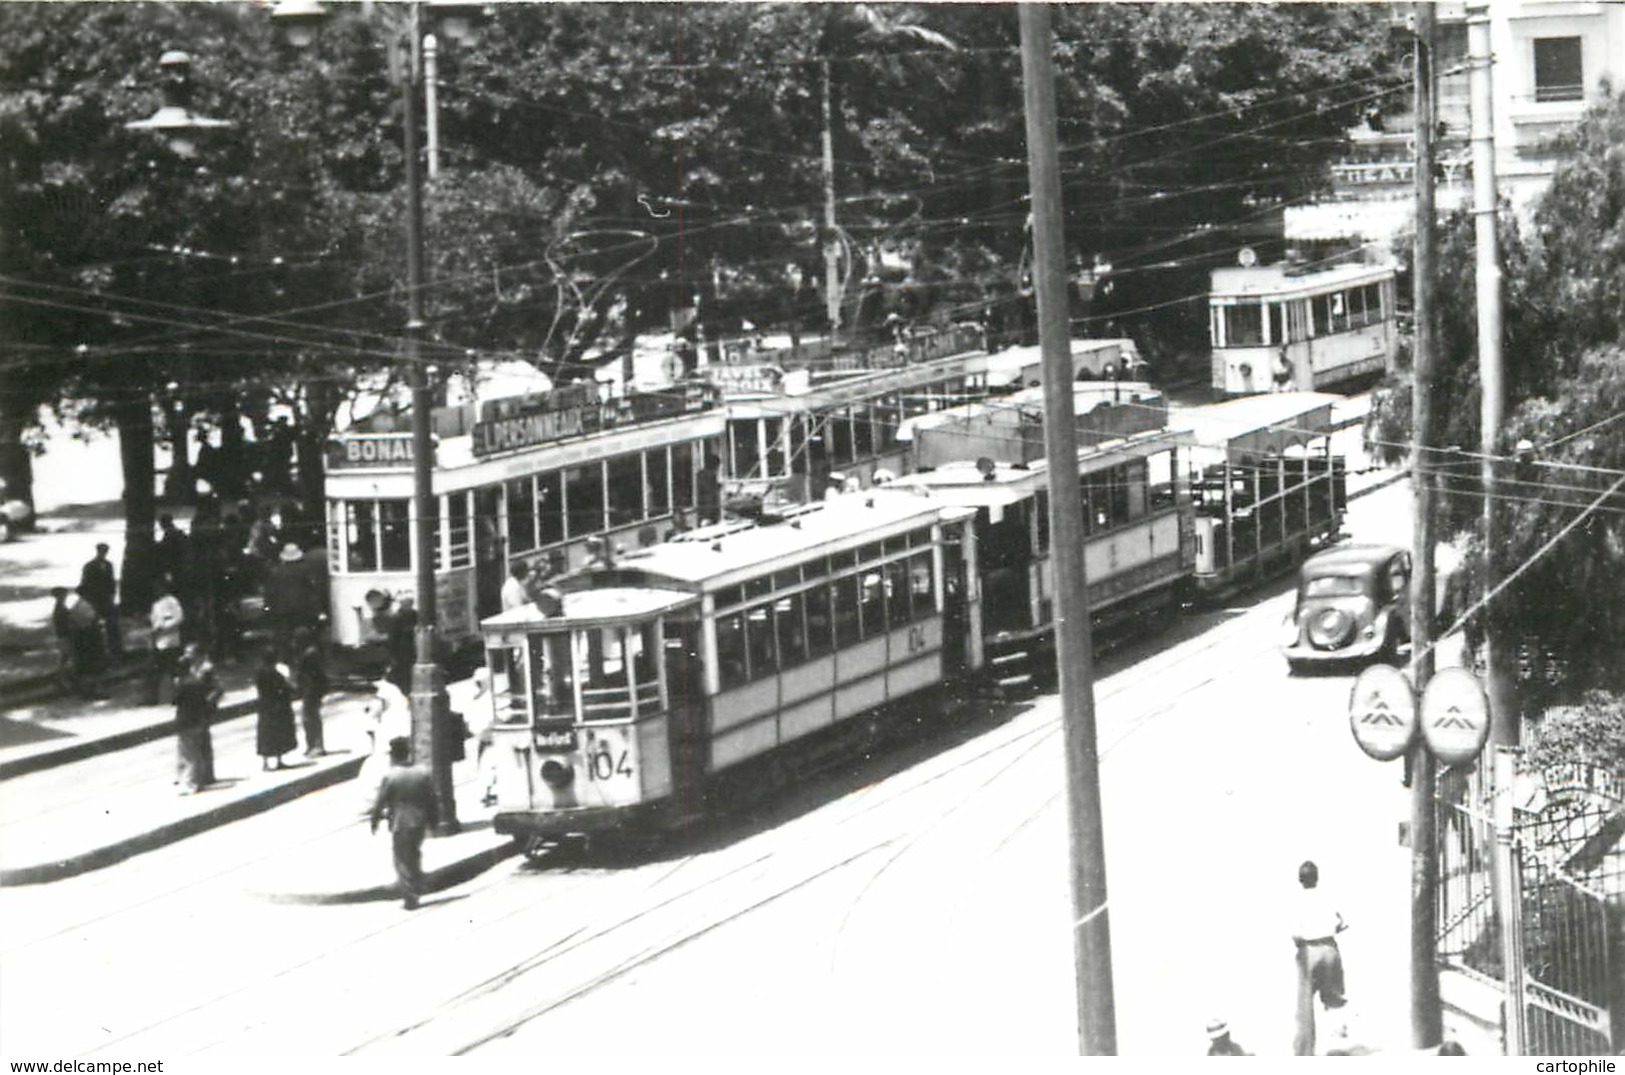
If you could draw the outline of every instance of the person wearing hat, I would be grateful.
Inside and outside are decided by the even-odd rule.
[[[1207,1023],[1207,1033],[1210,1043],[1207,1056],[1246,1056],[1251,1055],[1238,1043],[1232,1039],[1228,1023],[1224,1019],[1214,1018]]]
[[[271,570],[265,590],[266,614],[273,633],[278,659],[291,664],[296,658],[294,637],[301,628],[314,630],[319,621],[325,596],[308,568],[303,550],[296,544],[290,542],[283,545]]]
[[[105,543],[97,543],[94,557],[83,565],[78,591],[95,610],[105,626],[108,657],[116,663],[122,655],[122,648],[117,606],[115,569],[108,558],[110,547]]]
[[[431,774],[427,769],[411,765],[411,741],[403,736],[391,740],[389,745],[391,768],[382,781],[370,813],[371,831],[376,834],[380,821],[387,815],[392,836],[394,867],[406,910],[416,910],[423,890],[422,845],[427,832],[437,821],[438,813]]]
[[[833,471],[828,475],[828,484],[824,494],[825,501],[832,500],[842,494],[846,484],[846,476],[843,472]]]

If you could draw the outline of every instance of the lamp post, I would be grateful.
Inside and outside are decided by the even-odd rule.
[[[410,699],[412,719],[413,756],[421,764],[426,758],[433,778],[439,817],[436,834],[447,835],[458,831],[450,753],[455,741],[443,676],[437,660],[437,598],[434,573],[438,544],[438,511],[433,489],[432,391],[420,347],[425,327],[422,290],[425,255],[422,221],[422,177],[417,126],[417,101],[423,82],[423,8],[438,17],[446,36],[456,39],[467,35],[469,13],[479,5],[428,0],[404,4],[402,26],[407,63],[390,66],[403,72],[399,80],[402,100],[406,192],[407,292],[404,357],[412,398],[413,511],[415,534],[415,584],[418,615]],[[296,48],[310,44],[327,13],[325,6],[313,0],[281,0],[270,15]],[[392,47],[402,45],[398,36]]]

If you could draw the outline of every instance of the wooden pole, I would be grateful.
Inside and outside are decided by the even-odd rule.
[[[1080,1055],[1116,1055],[1116,1040],[1108,907],[1094,709],[1090,620],[1085,569],[1082,500],[1077,475],[1077,456],[1070,348],[1070,324],[1066,282],[1050,14],[1046,4],[1021,4],[1019,14],[1035,251],[1034,272],[1040,325],[1046,452],[1050,476],[1051,551],[1056,590],[1056,653],[1059,668],[1066,758],[1074,924],[1073,929]]]

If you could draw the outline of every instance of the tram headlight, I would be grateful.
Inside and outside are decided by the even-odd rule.
[[[557,790],[561,790],[571,785],[574,779],[574,771],[572,766],[556,759],[549,759],[544,761],[540,769],[541,778],[548,786]]]

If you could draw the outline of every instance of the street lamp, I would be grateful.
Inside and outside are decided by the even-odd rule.
[[[161,70],[164,104],[146,119],[127,122],[124,127],[130,130],[155,132],[161,136],[177,156],[189,159],[195,157],[197,152],[196,134],[204,131],[233,127],[232,122],[199,115],[191,110],[190,56],[182,50],[167,50],[160,56],[159,65]]]
[[[413,495],[416,542],[416,602],[419,618],[410,698],[415,759],[428,759],[438,804],[438,834],[449,834],[458,831],[451,771],[451,749],[455,742],[443,675],[436,658],[437,598],[435,583],[438,511],[433,491],[432,393],[420,348],[425,325],[421,292],[425,257],[422,218],[422,180],[417,131],[417,100],[422,82],[423,9],[441,19],[447,36],[455,39],[467,30],[467,20],[479,4],[420,2],[404,4],[406,64],[391,64],[391,70],[405,71],[399,82],[402,94],[406,190],[407,290],[408,309],[405,330],[405,361],[412,395]],[[270,15],[289,43],[299,48],[311,43],[327,14],[325,6],[312,0],[280,0]],[[391,49],[402,47],[399,36],[391,42]]]

